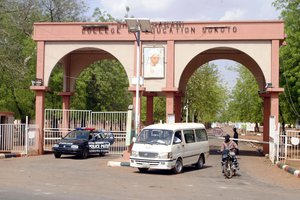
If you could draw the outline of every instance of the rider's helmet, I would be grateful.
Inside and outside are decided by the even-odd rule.
[[[225,141],[226,143],[230,141],[230,135],[228,134],[226,134],[224,138],[225,138]]]

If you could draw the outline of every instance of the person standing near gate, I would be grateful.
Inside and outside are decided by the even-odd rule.
[[[238,137],[238,133],[236,128],[234,126],[233,130],[234,134],[233,135],[234,140],[233,140],[238,146],[238,139],[237,141]],[[239,150],[237,147],[236,152],[237,156],[239,154]]]

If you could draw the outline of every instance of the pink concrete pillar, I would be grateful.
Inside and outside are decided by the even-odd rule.
[[[44,52],[45,50],[44,41],[38,41],[37,44],[37,57],[36,74],[36,78],[38,78],[44,80],[44,55],[45,57]]]
[[[73,94],[72,92],[62,92],[58,94],[61,96],[62,96],[62,109],[68,109],[66,110],[70,109],[70,99]]]
[[[174,115],[174,101],[175,97],[174,92],[166,92],[166,121],[168,124],[168,118],[170,115]]]
[[[272,87],[277,88],[279,88],[279,46],[280,48],[279,40],[272,40],[271,57],[272,57],[271,64],[271,79]]]
[[[45,92],[47,89],[47,87],[43,86],[44,82],[44,63],[45,57],[44,59],[45,53],[44,55],[45,48],[44,44],[45,45],[44,41],[38,41],[37,44],[37,57],[36,74],[36,78],[42,80],[42,82],[41,86],[31,86],[30,89],[35,91],[36,95],[35,110],[35,122],[37,126],[36,139],[36,148],[37,154],[42,154],[43,152],[44,136],[44,129],[43,131],[44,125],[44,110],[45,96]]]
[[[175,111],[175,122],[181,122],[181,106],[182,108],[181,99],[182,95],[177,95],[176,93],[175,98],[175,106],[174,111],[175,109],[174,113]]]
[[[166,74],[166,88],[173,88],[174,86],[174,60],[175,56],[174,47],[174,41],[167,41],[167,57]]]
[[[62,92],[58,94],[61,96],[62,96],[62,104],[63,114],[62,118],[63,116],[62,123],[62,128],[68,129],[69,127],[69,114],[68,110],[70,109],[70,99],[73,94],[74,93],[68,92]],[[63,136],[65,136],[64,134]]]
[[[35,91],[36,95],[35,110],[35,122],[37,126],[36,139],[36,148],[37,154],[43,154],[44,136],[44,130],[43,132],[44,124],[44,110],[45,96],[45,92],[47,89],[47,87],[43,86],[31,86],[30,89]]]

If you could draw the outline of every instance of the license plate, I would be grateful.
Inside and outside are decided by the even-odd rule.
[[[143,163],[142,166],[146,168],[149,168],[150,166],[150,164],[148,163]]]

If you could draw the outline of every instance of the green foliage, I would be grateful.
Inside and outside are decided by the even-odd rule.
[[[92,16],[95,20],[95,21],[104,22],[111,22],[116,21],[114,17],[113,17],[108,13],[105,11],[103,11],[99,8],[95,8],[94,12]]]
[[[300,25],[299,21],[300,17],[300,0],[277,0],[274,2],[274,6],[282,11],[281,16],[285,23],[285,32],[287,35],[286,41],[287,45],[280,48],[280,86],[285,88],[284,94],[281,95],[280,100],[281,122],[287,123],[294,124],[297,119],[300,119]]]
[[[48,87],[50,88],[50,91],[47,92],[45,98],[45,108],[54,109],[60,109],[62,106],[62,97],[58,94],[63,91],[63,71],[62,66],[57,65],[53,70],[51,74]]]
[[[259,88],[255,78],[248,69],[241,65],[238,65],[235,70],[239,73],[239,77],[230,97],[230,102],[229,100],[228,106],[227,117],[229,121],[242,122],[258,122],[256,123],[262,122],[262,100],[258,94]]]
[[[190,113],[194,113],[196,120],[197,121],[205,123],[208,122],[215,121],[219,115],[220,111],[222,111],[226,101],[227,100],[226,89],[225,87],[221,85],[221,80],[219,74],[219,72],[214,64],[206,64],[197,69],[196,71],[189,80],[187,86],[185,102],[188,102],[188,108]]]
[[[67,0],[63,1],[53,0],[0,0],[0,79],[0,110],[11,111],[15,113],[15,117],[24,121],[26,116],[33,118],[34,116],[35,104],[35,93],[29,89],[31,82],[35,77],[36,57],[36,44],[32,39],[33,23],[40,21],[65,21],[78,20],[83,19],[79,16],[84,12],[84,2],[77,0]],[[47,15],[47,11],[50,11],[46,5],[50,5],[54,5],[51,15]],[[60,88],[53,86],[55,91]],[[56,107],[56,105],[48,105],[51,107]],[[49,98],[54,98],[51,94]]]
[[[131,102],[132,98],[130,94],[127,89],[129,85],[127,75],[122,65],[118,61],[114,60],[103,60],[89,66],[86,70],[84,70],[76,81],[76,85],[75,94],[72,100],[71,107],[77,109],[86,109],[96,111],[108,111],[123,110],[127,110],[128,106]]]

